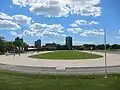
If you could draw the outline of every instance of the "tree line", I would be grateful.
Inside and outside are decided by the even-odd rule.
[[[0,37],[0,54],[3,54],[7,52],[12,53],[18,53],[26,51],[28,51],[28,49],[29,45],[23,41],[24,40],[18,37],[14,39],[16,40],[12,41],[6,41],[4,37]],[[105,49],[105,45],[103,44],[96,45],[94,44],[85,44],[83,45],[76,45],[72,46],[72,49],[75,50],[104,50]],[[119,44],[115,44],[111,45],[112,44],[106,44],[106,49],[109,50],[119,50],[120,49],[120,45]],[[56,46],[54,45],[56,48],[52,49],[49,50],[69,50],[69,48],[65,45],[56,44]],[[42,46],[41,49],[37,49],[40,50],[42,50]],[[48,50],[50,49],[45,49]]]
[[[22,50],[26,50],[28,48],[28,44],[23,41],[23,39],[21,39],[18,37],[13,41],[6,41],[4,37],[0,37],[0,54],[5,54],[3,53],[10,52],[10,53],[17,52],[15,53],[22,51]]]
[[[85,44],[83,45],[77,46],[73,46],[73,49],[77,49],[86,50],[92,50],[90,49],[95,50],[104,50],[105,49],[105,45],[103,44],[96,45],[94,44]],[[119,44],[115,44],[109,45],[111,44],[106,44],[106,49],[109,50],[119,50],[120,49],[120,45]]]
[[[74,45],[72,48],[72,49],[77,50],[104,50],[105,49],[105,45],[103,44],[96,45],[94,44],[84,44],[82,45]],[[119,50],[120,49],[120,45],[119,44],[115,44],[111,45],[110,44],[106,44],[106,49],[109,50]],[[68,49],[66,45],[59,45],[59,44],[55,47],[58,47],[55,49],[60,50],[68,50],[69,48]]]

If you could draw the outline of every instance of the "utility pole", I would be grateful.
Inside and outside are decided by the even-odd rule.
[[[105,78],[107,78],[107,55],[106,44],[106,40],[107,42],[106,38],[107,40],[106,35],[106,30],[104,28],[104,44],[105,48],[104,46],[105,50],[104,49],[105,55],[104,59],[105,63]]]

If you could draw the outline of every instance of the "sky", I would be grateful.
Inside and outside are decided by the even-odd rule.
[[[34,45],[34,41],[38,39],[42,39],[42,44],[55,42],[56,43],[61,44],[65,44],[65,36],[69,36],[73,37],[73,44],[77,45],[82,44],[100,44],[104,43],[104,31],[106,31],[107,39],[107,43],[112,44],[120,44],[120,0],[0,0],[0,36],[6,37],[5,38],[5,39],[10,41],[17,37],[23,37],[25,42],[26,42],[31,45]]]

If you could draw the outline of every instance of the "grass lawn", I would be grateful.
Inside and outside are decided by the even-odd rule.
[[[102,75],[94,75],[78,76],[73,76],[57,75],[35,75],[25,74],[14,72],[4,71],[0,71],[0,90],[120,90],[120,76],[119,74],[115,75],[110,75],[109,74],[108,79],[104,79],[104,76]]]
[[[58,51],[47,53],[41,54],[30,56],[32,58],[45,59],[92,59],[104,57],[102,56],[93,54],[87,53],[77,51],[73,51],[69,50],[71,51]]]

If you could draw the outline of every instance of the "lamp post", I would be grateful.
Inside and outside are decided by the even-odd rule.
[[[106,30],[104,28],[104,46],[105,50],[104,48],[105,55],[104,59],[105,63],[105,78],[107,78],[107,57],[106,44],[106,38],[107,40],[106,35]]]

